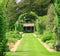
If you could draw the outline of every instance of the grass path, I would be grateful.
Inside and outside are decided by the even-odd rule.
[[[28,33],[24,34],[24,37],[22,41],[18,47],[17,51],[15,52],[8,52],[6,56],[10,56],[8,55],[13,56],[60,56],[60,52],[49,52],[44,48],[46,47],[42,47],[44,46],[38,41],[36,37],[34,37],[33,33],[29,33],[27,34]]]

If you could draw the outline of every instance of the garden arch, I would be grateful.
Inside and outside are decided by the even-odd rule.
[[[18,26],[17,29],[19,27],[20,30],[17,31],[29,32],[34,32],[35,31],[35,27],[36,19],[38,19],[38,16],[33,12],[28,12],[30,13],[25,13],[20,15],[17,22],[18,22]]]

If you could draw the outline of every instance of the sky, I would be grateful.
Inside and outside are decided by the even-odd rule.
[[[15,0],[16,4],[17,3],[21,2],[21,0]]]

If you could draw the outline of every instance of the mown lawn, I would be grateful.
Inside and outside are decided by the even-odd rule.
[[[60,56],[60,52],[48,52],[45,48],[37,39],[37,38],[34,37],[33,33],[27,33],[23,35],[25,36],[24,37],[21,43],[18,47],[18,48],[16,52],[7,52],[6,56]]]

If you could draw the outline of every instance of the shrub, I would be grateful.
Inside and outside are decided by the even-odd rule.
[[[16,32],[13,32],[11,31],[6,33],[6,37],[8,40],[9,42],[11,39],[11,43],[13,40],[14,43],[19,39],[23,36],[22,35]]]
[[[52,38],[52,33],[49,31],[45,31],[42,37],[42,41],[45,42],[54,38]]]
[[[13,38],[21,39],[19,38],[23,37],[19,34],[13,34]]]
[[[22,35],[14,31],[10,31],[6,33],[6,37],[8,41],[7,40],[8,51],[12,48],[13,48],[14,45],[17,41],[18,40],[22,37]]]
[[[54,40],[50,40],[46,41],[47,44],[52,43],[54,43]]]
[[[46,42],[47,40],[51,40],[51,36],[44,36],[42,39],[43,42]]]

